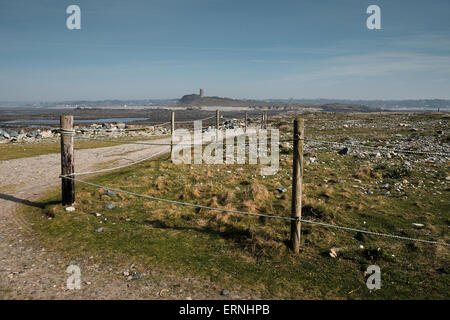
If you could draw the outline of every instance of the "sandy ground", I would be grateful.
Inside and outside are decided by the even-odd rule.
[[[78,257],[66,260],[58,256],[58,253],[42,247],[33,235],[32,227],[16,212],[20,205],[39,206],[39,200],[46,191],[59,185],[60,161],[60,154],[51,154],[34,157],[0,161],[0,299],[224,299],[220,294],[221,288],[207,282],[189,278],[178,278],[157,270],[151,270],[143,266],[130,266],[129,273],[138,270],[142,277],[139,281],[131,281],[115,266],[96,263],[95,256],[85,260]],[[169,146],[150,146],[130,144],[116,146],[75,151],[75,171],[80,172],[98,169],[101,165],[108,167],[125,164],[165,151],[169,151]],[[69,274],[65,271],[70,264],[75,264],[81,268],[81,290],[69,290],[66,285]],[[225,297],[237,299],[256,298],[253,294],[243,292],[243,291]],[[169,140],[156,140],[152,142],[166,142]]]

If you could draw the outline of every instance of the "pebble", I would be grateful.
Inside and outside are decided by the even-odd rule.
[[[116,193],[112,192],[114,191],[109,190],[105,190],[104,193],[106,195],[111,197],[115,197],[117,196]]]
[[[114,203],[110,202],[108,203],[104,206],[106,209],[114,209],[116,206]]]
[[[75,207],[71,206],[67,207],[64,209],[69,212],[71,212],[75,211]]]
[[[338,254],[338,251],[341,249],[337,248],[331,248],[329,254],[332,258],[336,258]]]
[[[349,148],[347,147],[345,147],[339,151],[338,150],[338,154],[343,155],[344,155],[348,154],[349,150]]]
[[[220,294],[224,296],[229,294],[229,290],[225,289],[223,289]]]
[[[102,233],[104,229],[101,227],[96,229],[95,228],[95,232],[101,233],[101,231]]]

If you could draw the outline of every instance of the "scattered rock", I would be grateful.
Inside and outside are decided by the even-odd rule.
[[[424,224],[416,223],[411,223],[416,227],[420,228],[424,227]]]
[[[229,290],[225,289],[223,289],[220,294],[224,296],[229,294]]]
[[[316,162],[317,160],[317,158],[315,157],[310,157],[309,159],[309,163],[311,163],[311,164]]]
[[[101,233],[101,231],[102,233],[104,229],[101,227],[96,229],[95,228],[95,232]]]
[[[117,196],[116,193],[112,192],[114,191],[109,190],[105,190],[104,193],[106,195],[110,197],[115,197]]]
[[[338,248],[333,247],[333,248],[330,249],[329,255],[333,258],[337,258],[338,254],[338,252],[342,249]]]
[[[276,189],[279,193],[283,193],[287,192],[287,189],[282,187],[277,187]]]
[[[114,203],[110,202],[106,204],[105,204],[104,208],[109,209],[114,209],[116,206]]]
[[[71,212],[75,211],[75,207],[71,206],[67,207],[64,209],[69,212]]]
[[[339,151],[338,150],[338,154],[343,155],[344,155],[348,154],[349,150],[349,148],[347,147],[345,147]]]
[[[135,281],[141,279],[142,276],[141,275],[139,272],[133,272],[133,274],[128,276],[127,280],[131,281]]]
[[[18,137],[19,133],[17,131],[13,130],[6,130],[7,133],[11,138]]]

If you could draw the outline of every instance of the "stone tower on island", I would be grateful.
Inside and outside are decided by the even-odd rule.
[[[201,88],[199,91],[199,95],[200,97],[204,97],[204,89]]]

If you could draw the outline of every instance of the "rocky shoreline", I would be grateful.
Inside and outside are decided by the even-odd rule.
[[[133,137],[140,136],[145,137],[163,135],[169,134],[170,132],[169,128],[158,126],[151,126],[145,127],[134,125],[127,125],[123,123],[117,123],[109,124],[111,123],[95,124],[95,123],[88,126],[80,126],[78,125],[74,126],[75,133],[84,137],[95,136],[120,137],[128,136]],[[0,128],[0,144],[20,142],[31,143],[40,141],[44,139],[56,138],[60,136],[59,129],[39,129],[27,131],[23,129],[8,129]]]

